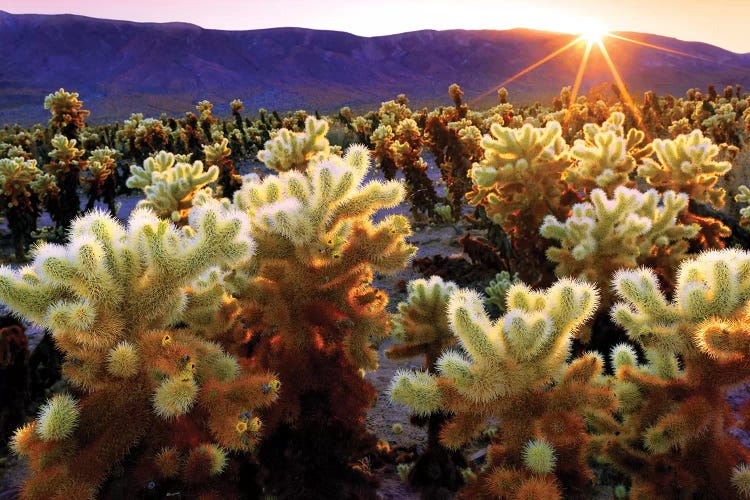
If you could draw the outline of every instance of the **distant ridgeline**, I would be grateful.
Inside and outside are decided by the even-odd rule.
[[[218,104],[218,115],[229,115],[229,101],[241,97],[250,109],[307,110],[333,111],[344,105],[363,112],[404,91],[416,106],[446,104],[445,89],[455,81],[462,86],[471,105],[492,104],[498,84],[573,40],[572,35],[520,29],[504,31],[425,31],[370,38],[339,32],[284,28],[237,32],[210,30],[183,23],[154,24],[104,20],[68,15],[14,15],[0,11],[0,92],[0,123],[30,124],[47,120],[40,103],[46,95],[61,87],[78,90],[87,100],[93,123],[120,121],[137,111],[155,117],[161,113],[180,114],[205,98]],[[634,93],[646,90],[681,95],[688,86],[741,84],[750,89],[750,54],[739,55],[713,46],[651,35],[630,33],[628,37],[696,56],[691,57],[660,51],[609,37],[605,43],[625,82]],[[576,46],[507,86],[517,103],[548,102],[564,86],[573,84],[584,47]],[[581,89],[613,79],[600,54],[593,50]]]

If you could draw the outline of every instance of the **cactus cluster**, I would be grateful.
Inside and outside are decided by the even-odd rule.
[[[548,259],[556,264],[555,275],[581,277],[605,290],[617,269],[633,269],[643,264],[659,269],[667,283],[672,283],[673,271],[688,252],[688,240],[698,234],[699,226],[676,223],[679,213],[687,209],[688,199],[687,194],[668,191],[661,195],[652,189],[645,193],[621,186],[615,189],[611,200],[603,190],[596,188],[590,194],[591,202],[579,203],[572,207],[572,215],[562,222],[548,215],[539,229],[543,237],[560,241],[560,246],[550,246],[546,253]]]
[[[131,167],[131,176],[127,181],[127,187],[142,189],[147,198],[139,202],[139,206],[151,208],[161,217],[170,219],[183,227],[187,222],[189,214],[193,204],[193,200],[200,191],[206,189],[207,185],[217,180],[219,176],[219,167],[214,165],[206,169],[201,161],[196,161],[192,163],[178,162],[174,154],[162,151],[157,154],[145,160],[142,167],[135,165]]]
[[[280,383],[272,375],[242,370],[236,359],[192,328],[184,309],[188,304],[217,312],[222,302],[190,284],[215,265],[249,258],[253,245],[247,234],[246,216],[206,205],[191,212],[191,230],[181,230],[144,209],[134,211],[126,228],[108,216],[96,211],[74,222],[67,245],[45,244],[35,248],[33,263],[17,271],[5,267],[0,270],[0,299],[14,311],[51,330],[57,347],[64,353],[63,373],[77,395],[56,395],[42,408],[37,419],[16,432],[12,445],[19,454],[28,457],[32,476],[22,487],[25,498],[48,498],[53,495],[92,499],[115,464],[127,457],[139,442],[128,490],[135,495],[157,487],[161,492],[177,477],[199,489],[202,481],[211,489],[216,475],[224,468],[228,450],[250,450],[257,444],[261,425],[252,412],[275,401]]]
[[[254,480],[269,496],[356,497],[370,480],[368,460],[391,453],[368,432],[363,418],[377,396],[365,373],[378,368],[377,345],[391,334],[390,358],[424,356],[423,371],[399,371],[389,395],[415,413],[411,423],[427,425],[427,443],[414,463],[400,465],[399,472],[430,495],[465,484],[459,498],[557,498],[586,495],[594,479],[593,461],[617,470],[624,482],[612,490],[617,497],[646,498],[714,493],[725,498],[750,495],[750,454],[729,431],[735,425],[747,426],[748,407],[736,412],[726,402],[730,387],[749,382],[746,329],[750,255],[740,249],[694,253],[731,244],[729,222],[710,212],[723,206],[727,190],[747,204],[750,189],[722,184],[747,136],[748,101],[739,88],[691,90],[683,99],[647,93],[641,103],[625,103],[618,87],[600,86],[577,98],[568,87],[549,106],[512,107],[505,89],[498,91],[498,105],[484,111],[469,109],[457,84],[448,88],[452,105],[412,112],[404,95],[361,117],[342,107],[333,130],[317,113],[259,111],[256,119],[242,117],[243,101],[231,101],[231,120],[221,120],[208,100],[180,118],[145,118],[138,113],[118,126],[87,127],[79,95],[61,90],[44,101],[52,114],[48,129],[0,129],[0,202],[13,234],[17,260],[23,260],[41,211],[49,210],[63,244],[39,243],[30,266],[0,269],[0,299],[18,315],[48,328],[64,358],[63,375],[69,385],[42,405],[35,420],[16,431],[10,446],[27,460],[31,473],[21,492],[25,498],[105,496],[123,488],[128,496],[233,496]],[[410,282],[394,316],[385,311],[389,296],[375,286],[377,275],[400,272],[416,251],[407,217],[384,214],[407,199],[416,221],[469,222],[472,230],[487,229],[487,241],[468,233],[460,240],[466,254],[496,275],[483,296],[435,277]],[[125,227],[115,220],[115,194],[129,186],[146,194]],[[629,341],[603,354],[580,351],[591,330],[606,335],[626,334]],[[484,466],[466,470],[461,448],[477,438],[489,439]],[[103,198],[111,212],[80,216],[79,185],[89,194],[88,210]],[[237,176],[235,165],[257,153],[263,175]],[[431,149],[446,189],[429,179],[421,148]],[[371,180],[369,148],[386,181]],[[129,179],[118,170],[118,159],[132,166]],[[750,211],[744,208],[738,226],[748,226]],[[320,482],[321,470],[337,477]],[[346,147],[355,136],[365,144]]]
[[[738,249],[706,252],[681,264],[672,301],[662,294],[654,272],[644,269],[619,271],[613,284],[621,301],[612,308],[612,317],[646,353],[646,362],[641,365],[632,347],[620,346],[611,352],[616,371],[614,387],[622,420],[616,431],[602,438],[602,451],[607,458],[631,476],[631,496],[638,498],[712,493],[719,497],[730,498],[747,492],[747,479],[744,467],[749,463],[750,453],[729,431],[736,421],[726,399],[728,389],[749,380],[747,345],[750,340],[746,326],[750,284],[750,253]]]
[[[466,499],[481,496],[523,498],[526,491],[544,492],[544,498],[561,497],[561,485],[569,491],[584,491],[592,473],[585,461],[586,448],[591,439],[585,427],[607,424],[615,405],[614,397],[602,380],[603,361],[593,353],[567,363],[572,337],[598,307],[599,295],[595,288],[580,281],[561,280],[546,291],[534,291],[523,284],[512,285],[508,291],[506,314],[492,322],[484,311],[481,297],[473,291],[462,289],[451,293],[447,310],[448,321],[461,349],[449,349],[438,359],[438,376],[422,372],[401,372],[393,379],[390,396],[416,413],[424,415],[442,411],[453,415],[441,431],[441,441],[451,448],[464,445],[483,431],[489,418],[497,420],[503,440],[488,448],[488,463],[484,470],[462,493]]]

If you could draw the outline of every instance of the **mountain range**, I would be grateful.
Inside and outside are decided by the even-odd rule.
[[[0,12],[0,124],[45,122],[50,115],[43,107],[44,96],[62,87],[78,93],[91,113],[90,124],[126,119],[133,111],[156,117],[163,112],[176,116],[194,109],[195,103],[206,98],[215,104],[214,114],[227,115],[231,99],[242,98],[248,113],[260,108],[286,110],[303,109],[330,112],[347,105],[356,110],[371,109],[403,92],[409,97],[413,108],[451,103],[446,89],[454,82],[460,84],[469,103],[476,106],[494,104],[498,84],[575,39],[575,35],[529,30],[428,30],[377,37],[362,37],[340,32],[295,28],[280,28],[244,31],[211,30],[184,23],[140,23],[64,15],[11,14]],[[750,54],[737,54],[708,44],[639,33],[616,33],[640,44],[608,36],[604,43],[620,75],[636,99],[645,89],[682,96],[687,89],[715,84],[719,92],[727,85],[741,84],[750,91]],[[585,46],[582,41],[545,64],[505,85],[513,103],[548,102],[563,86],[573,84]],[[594,45],[581,88],[615,80],[600,51]],[[668,50],[658,50],[646,45],[656,45]]]

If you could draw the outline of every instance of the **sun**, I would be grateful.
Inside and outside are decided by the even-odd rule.
[[[608,30],[603,25],[599,24],[592,23],[592,24],[585,26],[580,35],[582,39],[586,41],[590,44],[597,44],[601,42],[603,38],[608,35]]]

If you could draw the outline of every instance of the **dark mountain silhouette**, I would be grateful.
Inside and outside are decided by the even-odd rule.
[[[446,90],[451,83],[459,82],[470,102],[485,93],[482,104],[494,103],[496,85],[575,38],[571,35],[520,29],[504,31],[423,31],[369,38],[338,32],[293,28],[235,31],[209,30],[185,23],[158,24],[105,20],[69,15],[17,15],[0,12],[0,123],[18,122],[24,124],[46,121],[49,115],[42,105],[45,96],[61,87],[78,92],[92,113],[90,122],[121,120],[138,111],[150,116],[184,113],[204,98],[214,102],[216,114],[227,114],[230,100],[240,98],[252,113],[260,107],[282,110],[305,109],[329,112],[347,104],[357,110],[372,108],[400,93],[406,93],[414,107],[450,102]],[[750,90],[750,54],[736,54],[704,43],[686,42],[654,35],[619,33],[624,36],[693,55],[689,57],[608,38],[605,43],[625,82],[636,96],[648,89],[682,95],[687,88],[715,84],[718,90],[738,83]],[[508,85],[512,103],[547,102],[564,86],[573,84],[583,49],[583,43]],[[582,88],[613,79],[598,50],[594,48]]]

